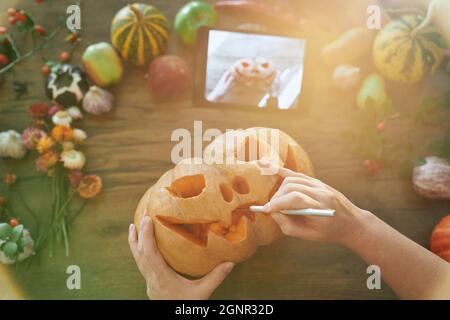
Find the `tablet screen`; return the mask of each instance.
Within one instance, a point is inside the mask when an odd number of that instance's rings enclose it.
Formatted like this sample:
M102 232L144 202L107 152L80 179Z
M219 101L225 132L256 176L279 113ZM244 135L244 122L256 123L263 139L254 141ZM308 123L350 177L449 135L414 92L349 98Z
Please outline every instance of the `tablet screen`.
M305 40L290 37L220 30L209 30L208 39L204 97L209 103L217 103L267 108L267 107L285 110L291 109L296 106L301 93L304 66L305 46Z

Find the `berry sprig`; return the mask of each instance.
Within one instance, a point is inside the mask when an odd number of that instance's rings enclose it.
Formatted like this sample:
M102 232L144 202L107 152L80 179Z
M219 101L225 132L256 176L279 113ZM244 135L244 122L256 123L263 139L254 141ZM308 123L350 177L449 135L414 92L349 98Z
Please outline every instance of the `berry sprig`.
M61 24L52 31L47 31L44 26L36 23L29 13L23 10L15 8L10 8L6 10L9 17L9 27L4 26L0 26L0 77L13 69L17 64L43 50L55 47L60 47L60 44L52 43L52 41L59 33L61 29L65 28L64 19L60 19ZM81 40L79 33L68 30L68 35L62 40L70 46L70 49L61 52L59 58L60 62L70 62L71 54L75 47ZM33 47L27 52L22 54L14 41L14 29L22 33L30 34L33 41ZM44 75L48 75L50 70L44 67L41 70ZM40 0L34 2L40 5L48 1Z

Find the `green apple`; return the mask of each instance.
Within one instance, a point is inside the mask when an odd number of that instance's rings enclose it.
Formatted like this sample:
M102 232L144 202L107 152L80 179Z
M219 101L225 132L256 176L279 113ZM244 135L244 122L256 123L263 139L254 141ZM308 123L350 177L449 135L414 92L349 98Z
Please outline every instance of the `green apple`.
M175 20L175 30L178 36L182 42L188 45L191 45L195 43L197 35L197 30L201 27L207 25L215 25L218 19L217 14L215 10L210 4L200 1L191 1L181 8L177 14Z
M99 86L104 87L119 83L121 81L123 73L123 67L121 59L113 47L109 43L101 42L89 46L85 51L82 57L83 64L86 72L94 83Z

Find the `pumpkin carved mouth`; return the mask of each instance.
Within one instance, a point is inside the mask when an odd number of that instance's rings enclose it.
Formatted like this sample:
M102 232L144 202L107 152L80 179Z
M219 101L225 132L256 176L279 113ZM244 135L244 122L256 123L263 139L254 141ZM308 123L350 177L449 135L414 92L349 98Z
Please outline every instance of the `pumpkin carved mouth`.
M207 247L209 232L213 232L217 235L224 238L231 243L235 244L245 239L247 235L247 228L244 219L248 219L249 222L254 223L256 219L255 213L250 211L249 207L258 203L252 203L252 204L241 206L231 212L231 225L227 226L225 222L221 221L196 221L188 223L169 217L156 215L156 217L163 225L182 236L193 243L203 247Z

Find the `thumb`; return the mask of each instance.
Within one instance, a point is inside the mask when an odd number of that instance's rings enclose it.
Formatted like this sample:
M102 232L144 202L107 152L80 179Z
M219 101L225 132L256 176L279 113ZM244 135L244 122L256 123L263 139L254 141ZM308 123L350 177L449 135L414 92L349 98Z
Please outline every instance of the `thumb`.
M219 265L208 274L199 280L200 286L202 289L208 292L208 294L212 293L224 280L234 267L235 264L231 262L225 262Z

